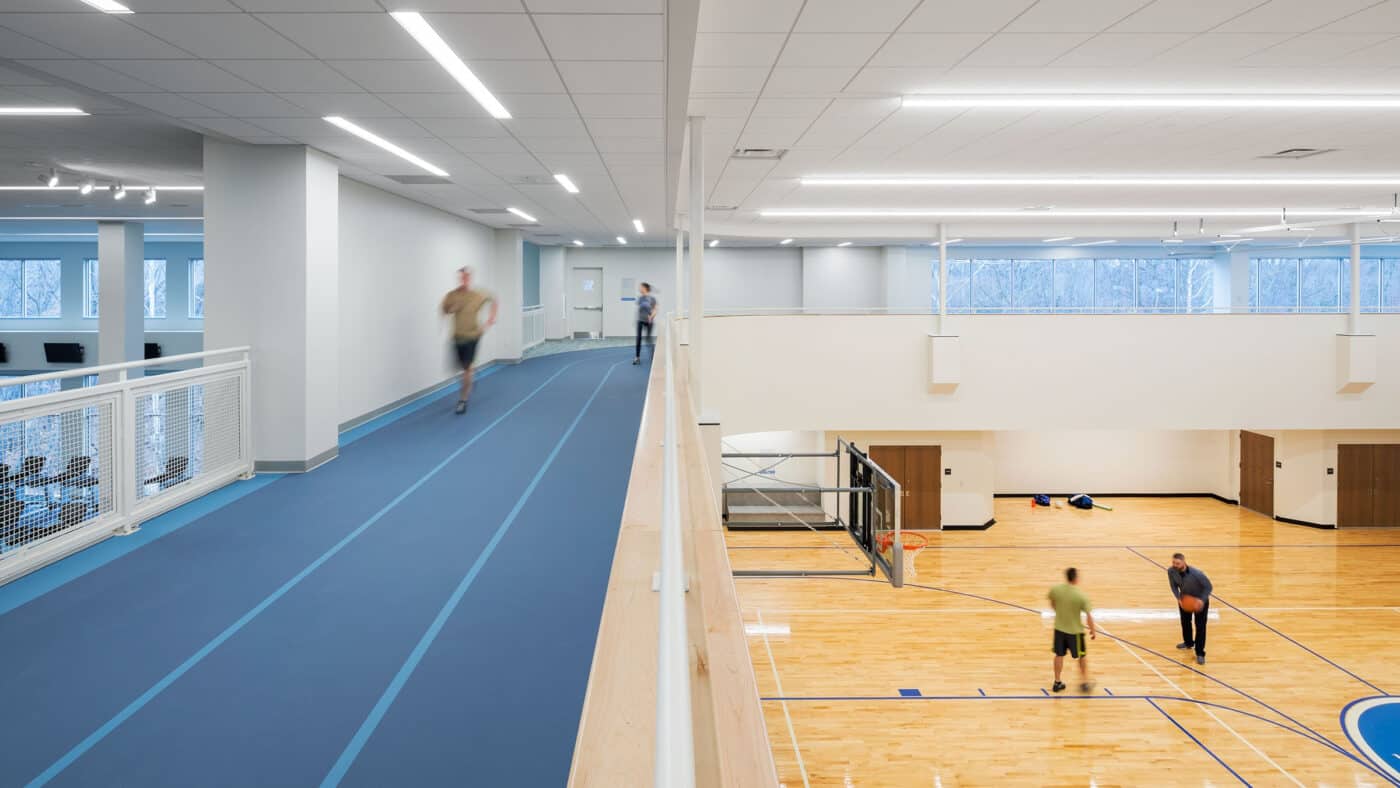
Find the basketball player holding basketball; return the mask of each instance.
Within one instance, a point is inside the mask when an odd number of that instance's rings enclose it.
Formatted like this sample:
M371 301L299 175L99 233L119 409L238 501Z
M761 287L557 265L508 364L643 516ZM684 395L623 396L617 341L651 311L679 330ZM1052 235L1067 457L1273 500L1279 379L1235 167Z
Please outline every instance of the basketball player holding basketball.
M1087 693L1094 687L1087 674L1086 646L1084 638L1084 624L1081 620L1081 612L1086 617L1091 640L1096 638L1096 626L1092 613L1092 606L1088 598L1078 587L1078 573L1076 568L1068 568L1065 572L1066 581L1051 588L1048 597L1055 614L1053 644L1054 662L1054 680L1052 691L1058 693L1066 688L1061 679L1064 658L1067 653L1079 663L1081 678L1081 690Z
M1176 646L1179 650L1195 649L1197 664L1205 664L1206 632L1210 599L1213 587L1209 579L1200 569L1188 566L1182 553L1175 553L1172 558L1172 565L1167 571L1171 591L1178 600L1183 641ZM1200 600L1201 606L1199 610L1192 612L1181 606L1180 602L1183 595L1191 596ZM1193 637L1192 620L1194 616L1195 632Z

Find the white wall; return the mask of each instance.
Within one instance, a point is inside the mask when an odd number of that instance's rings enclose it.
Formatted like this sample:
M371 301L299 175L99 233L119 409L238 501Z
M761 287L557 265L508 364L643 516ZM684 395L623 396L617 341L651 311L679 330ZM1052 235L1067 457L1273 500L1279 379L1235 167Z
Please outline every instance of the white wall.
M1232 490L1229 471L1231 431L1217 430L1168 431L1104 430L1048 430L993 433L994 461L996 472L995 492L999 494L1026 493L1212 493L1234 499L1238 484Z
M540 296L541 306L545 316L545 339L561 339L569 336L565 298L567 286L565 274L565 250L561 247L540 247Z
M338 420L343 423L448 379L456 372L450 352L450 323L440 314L440 301L456 285L456 270L467 265L475 270L479 287L497 289L493 269L494 238L492 229L343 177L340 186L339 344L342 362ZM488 332L477 358L480 364L498 357L496 340Z
M706 386L706 405L731 432L797 429L832 423L865 429L1028 430L1100 429L1169 430L1400 428L1400 315L1365 315L1365 327L1378 334L1380 382L1359 396L1336 394L1335 334L1345 328L1344 315L1017 315L949 316L949 333L961 335L961 383L952 394L929 394L928 318L896 315L706 317L705 376L718 384ZM783 352L755 352L754 337Z
M759 248L727 249L722 246L704 251L706 310L796 308L803 306L803 262L801 250L788 248Z
M572 282L570 271L575 268L602 268L603 274L604 335L608 336L625 337L635 336L637 312L635 288L625 295L635 300L623 301L622 279L632 279L636 285L644 281L653 285L653 293L658 299L660 313L664 314L677 308L674 302L674 251L672 247L624 248L575 248L564 249L565 282ZM572 307L566 287L566 309ZM705 260L708 267L710 249L706 252Z
M835 308L864 308L883 307L885 303L884 268L881 249L873 247L813 247L803 249L803 306L810 309Z

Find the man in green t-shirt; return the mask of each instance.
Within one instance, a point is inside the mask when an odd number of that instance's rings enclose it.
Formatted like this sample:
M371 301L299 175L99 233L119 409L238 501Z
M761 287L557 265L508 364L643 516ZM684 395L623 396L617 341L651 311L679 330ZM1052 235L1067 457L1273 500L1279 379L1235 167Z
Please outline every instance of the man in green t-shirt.
M1064 657L1067 653L1079 663L1082 683L1081 690L1088 693L1094 687L1087 674L1086 645L1084 638L1084 625L1081 621L1081 611L1087 620L1090 639L1096 639L1096 628L1089 599L1078 587L1078 573L1076 568L1068 568L1065 572L1066 582L1054 586L1049 590L1048 598L1055 612L1055 619L1053 643L1054 661L1054 675L1053 692L1062 692L1066 686L1061 680Z

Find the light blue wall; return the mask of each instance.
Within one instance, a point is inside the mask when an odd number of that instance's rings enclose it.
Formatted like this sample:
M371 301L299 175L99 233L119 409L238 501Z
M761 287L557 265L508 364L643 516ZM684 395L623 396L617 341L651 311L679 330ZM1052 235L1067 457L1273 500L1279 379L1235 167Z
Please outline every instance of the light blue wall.
M62 317L55 318L0 319L0 333L18 331L97 331L97 318L83 318L83 265L85 260L98 258L97 243L0 242L0 259L61 259ZM147 331L203 331L203 319L189 319L188 260L203 258L203 243L174 242L170 243L148 241L145 246L147 259L166 259L167 305L167 318L145 320Z
M540 250L538 246L528 242L523 242L523 255L522 274L523 278L522 305L526 307L541 305L540 290Z

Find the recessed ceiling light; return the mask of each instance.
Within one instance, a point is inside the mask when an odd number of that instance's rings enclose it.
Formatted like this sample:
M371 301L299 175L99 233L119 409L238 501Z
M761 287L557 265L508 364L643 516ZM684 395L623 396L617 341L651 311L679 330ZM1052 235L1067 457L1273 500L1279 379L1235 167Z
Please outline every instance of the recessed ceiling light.
M507 207L507 211L520 218L528 222L537 223L537 219L529 214L515 207Z
M793 243L794 239L788 238L779 242L779 245L788 245Z
M1164 95L1156 96L1109 94L1064 94L967 94L915 95L903 97L903 108L1007 108L1062 109L1101 108L1107 109L1156 108L1191 109L1400 109L1400 96L1294 96L1246 94Z
M1070 244L1075 247L1094 246L1104 245L1116 243L1116 240L1099 240L1095 241Z
M580 191L571 179L565 174L558 173L554 175L555 180L566 189L568 193L576 194Z
M501 103L419 13L408 11L391 12L391 16L470 94L482 105L493 118L508 119L512 116Z
M846 241L847 242L842 242L837 244L837 247L847 247L852 245L852 242Z
M574 240L573 243L576 246L580 247L584 246L584 242L580 240Z
M1238 236L1232 236L1230 237L1212 241L1209 243L1216 244L1233 244L1235 243L1254 240L1253 238Z
M1052 243L1065 242L1069 241L1074 240L1075 236L1061 236L1063 237L1058 237L1043 239L1042 243Z
M917 218L940 217L976 218L1027 218L1028 211L983 210L769 210L760 212L760 216L776 218ZM1278 216L1278 208L1265 208L1250 210L1205 210L1183 208L1179 209L1141 210L1089 209L1075 210L1065 209L1034 212L1037 217L1080 218L1170 218L1183 216L1238 217ZM1389 210L1289 210L1290 216L1343 217L1376 217L1382 214L1389 214Z
M111 187L113 199L116 200L122 200L126 197L127 191L124 185L118 183Z
M432 174L441 177L448 177L449 173L419 157L340 116L324 116L324 120L419 167Z
M108 14L131 14L134 12L130 8L115 0L81 0L87 5Z
M645 234L645 229L643 224L640 219L633 219L632 222L635 229L637 233L641 234Z
M622 245L627 245L627 241L625 237L621 236L617 236L616 239L617 242Z
M1183 244L1185 240L1177 238L1170 238L1168 239L1162 239L1161 243L1166 244Z
M1140 177L943 177L914 177L894 178L878 177L865 178L821 177L803 177L800 182L805 186L890 186L899 187L922 186L1024 187L1043 186L1106 187L1141 186L1183 187L1286 186L1400 186L1400 176L1365 178L1338 176L1271 178L1239 177L1202 177L1194 178L1146 176Z
M0 116L85 116L89 114L77 107L43 107L21 106L0 106Z
M719 239L712 239L708 244L709 247L712 248L716 247L719 243Z

